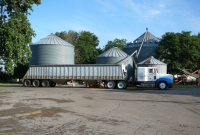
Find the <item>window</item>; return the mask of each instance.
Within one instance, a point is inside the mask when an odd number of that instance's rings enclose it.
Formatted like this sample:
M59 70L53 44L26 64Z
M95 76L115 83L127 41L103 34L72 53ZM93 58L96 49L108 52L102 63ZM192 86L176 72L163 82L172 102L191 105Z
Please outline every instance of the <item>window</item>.
M149 69L149 73L153 73L153 69Z

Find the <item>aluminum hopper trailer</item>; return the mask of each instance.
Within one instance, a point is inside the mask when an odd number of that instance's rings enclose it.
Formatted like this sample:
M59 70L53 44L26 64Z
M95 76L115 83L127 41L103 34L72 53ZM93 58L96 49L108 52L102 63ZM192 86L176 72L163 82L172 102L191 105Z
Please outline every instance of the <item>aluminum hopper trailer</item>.
M115 86L120 89L122 89L126 88L127 84L127 71L124 65L125 64L78 64L74 65L51 65L35 66L31 66L23 78L23 85L26 87L34 86L35 87L40 87L38 86L46 87L50 86L53 87L57 84L56 83L60 84L64 84L69 81L73 80L78 81L83 81L86 83L91 84L95 84L95 85L100 82L105 82L103 83L107 84L108 88L115 88Z

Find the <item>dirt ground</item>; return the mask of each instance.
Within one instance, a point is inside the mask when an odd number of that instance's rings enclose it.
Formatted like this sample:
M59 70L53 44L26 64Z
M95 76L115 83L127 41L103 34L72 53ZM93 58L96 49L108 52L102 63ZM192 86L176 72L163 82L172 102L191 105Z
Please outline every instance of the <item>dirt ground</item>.
M167 135L198 135L200 132L200 89L172 89L160 91L161 90L115 90L96 88L81 88L59 87L52 88L16 87L3 87L10 90L0 91L0 133L15 133L18 135L93 135Z

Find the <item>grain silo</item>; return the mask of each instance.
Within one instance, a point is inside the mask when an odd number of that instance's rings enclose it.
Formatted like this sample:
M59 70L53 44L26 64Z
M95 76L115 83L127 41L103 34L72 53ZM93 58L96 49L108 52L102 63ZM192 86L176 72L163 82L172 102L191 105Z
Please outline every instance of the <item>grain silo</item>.
M110 49L103 53L98 56L97 55L96 62L98 64L115 64L127 57L128 57L128 54L124 52L120 49L118 47L114 47Z
M46 37L31 45L30 44L30 48L32 52L32 56L30 60L30 65L53 65L70 64L74 64L74 46L62 39L52 33L53 34L49 35Z
M136 50L139 51L141 45L142 43L142 46L139 54L138 61L139 62L140 62L150 57L151 56L155 56L156 54L156 49L159 44L160 40L149 32L147 28L146 30L147 31L135 40L130 43L127 43L127 45L124 49L125 52L130 55Z
M156 59L152 56L151 57L145 60L138 63L137 64L138 67L157 67L158 69L158 73L165 74L167 74L167 64L164 63Z
M129 75L133 73L133 60L131 56L129 59L129 55L117 47L114 47L110 49L103 53L98 56L97 56L96 60L96 64L119 64L125 62L125 65Z

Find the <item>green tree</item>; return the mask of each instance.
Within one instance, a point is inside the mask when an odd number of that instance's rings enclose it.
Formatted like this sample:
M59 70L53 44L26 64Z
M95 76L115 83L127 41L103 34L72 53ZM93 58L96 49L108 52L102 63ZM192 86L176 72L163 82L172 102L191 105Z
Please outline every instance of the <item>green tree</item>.
M88 31L81 31L79 34L79 36L76 42L75 48L76 46L76 53L79 55L76 55L75 59L75 63L80 64L91 64L96 62L96 56L100 55L99 54L97 49L96 51L96 47L99 45L99 41L97 36L92 33L91 33Z
M0 61L0 65L4 65L4 63L1 59ZM0 67L0 73L2 71L3 67Z
M29 63L23 65L18 63L16 67L14 69L14 73L12 77L19 78L19 79L23 78L27 71L28 71L29 67Z
M29 15L30 15L29 11L33 11L32 7L34 3L38 5L41 4L41 0L0 0L0 58L4 61L6 68L7 73L9 74L13 74L14 72L14 67L17 66L17 63L24 64L28 63L28 58L31 57L31 52L28 45L30 42L31 44L32 36L35 36L35 34L27 17Z
M112 41L108 41L108 42L105 46L103 50L104 50L104 52L112 48L113 47L117 47L121 49L122 51L126 45L126 41L128 40L124 39L120 39L116 38Z
M200 48L200 39L197 35L191 36L191 32L184 32L184 31L181 33L176 33L168 32L163 35L159 45L157 49L158 58L162 60L164 60L165 63L168 64L168 72L172 73L173 74L179 72L176 68L178 67L188 69L195 69L200 67L199 61L200 59L200 52L199 54Z
M66 41L75 46L77 44L75 44L78 38L78 32L72 31L74 30L69 30L68 32L64 31L61 32L57 32L54 34Z

